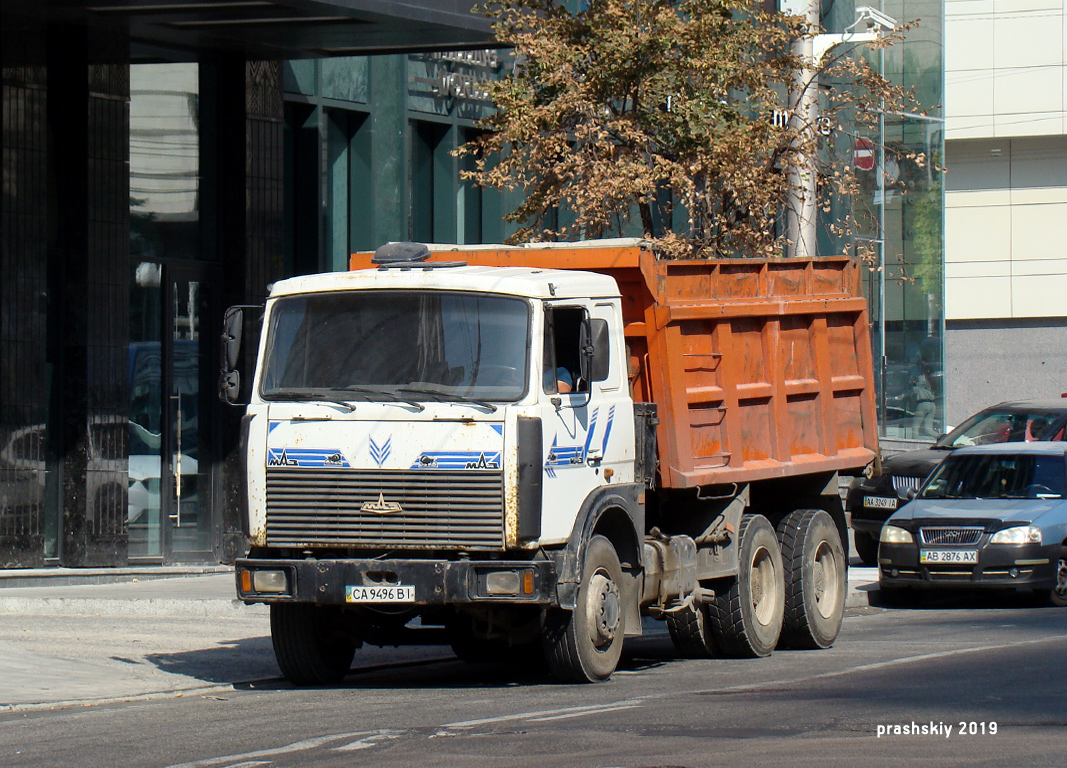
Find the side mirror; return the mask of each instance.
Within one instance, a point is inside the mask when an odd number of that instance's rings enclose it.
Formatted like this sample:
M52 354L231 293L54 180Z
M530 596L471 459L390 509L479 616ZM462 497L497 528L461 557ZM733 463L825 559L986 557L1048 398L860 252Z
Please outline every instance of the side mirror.
M915 488L909 488L906 492L906 498L909 502L914 499L918 496L919 489Z
M221 353L219 387L219 399L229 404L239 404L241 400L241 377L238 369L244 328L244 313L242 307L235 306L228 308L224 315L221 342Z
M602 319L583 320L580 331L580 362L582 378L588 381L605 381L609 375L610 353L608 326L607 321Z

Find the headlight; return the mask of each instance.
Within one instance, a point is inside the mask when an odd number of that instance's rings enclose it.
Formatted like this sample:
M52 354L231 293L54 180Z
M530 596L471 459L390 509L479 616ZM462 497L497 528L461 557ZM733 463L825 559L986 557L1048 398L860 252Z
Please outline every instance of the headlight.
M1041 530L1035 526L1019 526L1001 530L993 535L989 542L993 544L1011 544L1042 543L1042 537Z
M913 537L910 532L902 528L891 525L884 525L881 531L880 538L880 542L894 544L904 544L913 542Z

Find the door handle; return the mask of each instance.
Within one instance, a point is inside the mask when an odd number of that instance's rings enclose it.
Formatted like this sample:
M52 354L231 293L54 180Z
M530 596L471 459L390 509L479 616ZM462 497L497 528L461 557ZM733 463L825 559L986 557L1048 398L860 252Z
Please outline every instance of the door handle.
M182 491L181 487L182 471L181 463L182 451L182 429L181 392L170 396L175 405L175 420L176 424L175 435L175 444L176 448L173 459L174 489L174 513L168 516L174 523L176 527L181 527L181 507Z

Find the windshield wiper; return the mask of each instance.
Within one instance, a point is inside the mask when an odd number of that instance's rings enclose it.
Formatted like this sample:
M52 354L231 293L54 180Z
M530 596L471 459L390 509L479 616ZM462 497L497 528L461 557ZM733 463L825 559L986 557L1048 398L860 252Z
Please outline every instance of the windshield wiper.
M384 390L361 385L350 385L342 388L346 392L353 391L368 396L367 399L372 400L374 395L380 395L394 402L402 402L413 407L418 411L422 412L426 408L421 404L413 400L396 395L394 390ZM399 390L404 388L395 388Z
M349 402L322 392L293 389L286 389L282 390L272 390L266 398L273 399L285 399L303 401L311 401L328 402L344 408L349 412L354 411L355 407Z
M418 394L435 397L439 401L459 401L481 407L487 410L487 412L495 412L497 406L485 401L471 397L457 394L441 392L436 390L406 386L402 387L398 387L397 391L409 392L414 394Z

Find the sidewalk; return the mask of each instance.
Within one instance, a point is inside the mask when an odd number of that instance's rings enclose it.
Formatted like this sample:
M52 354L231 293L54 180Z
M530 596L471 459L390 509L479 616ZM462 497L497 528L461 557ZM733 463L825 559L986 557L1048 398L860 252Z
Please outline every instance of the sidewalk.
M271 645L268 607L261 605L246 606L235 598L234 574L231 568L155 569L0 571L0 709L29 710L167 696L220 695L240 684L263 686L282 685ZM354 670L366 670L386 665L454 659L448 646L381 648L366 646L357 652ZM846 607L867 607L870 593L877 588L877 570L872 568L851 567Z

